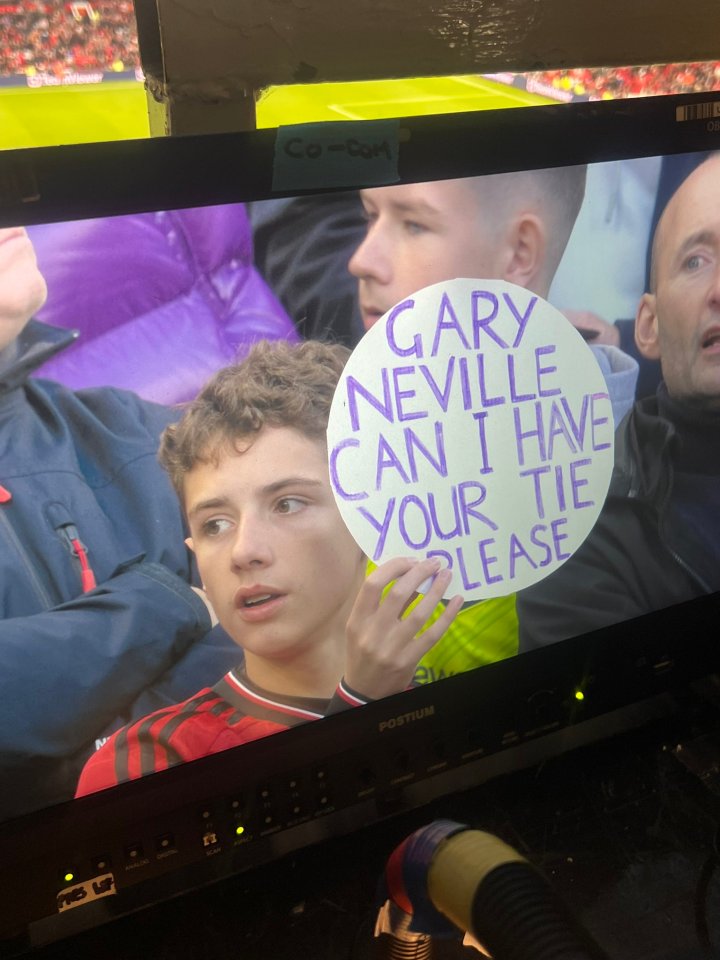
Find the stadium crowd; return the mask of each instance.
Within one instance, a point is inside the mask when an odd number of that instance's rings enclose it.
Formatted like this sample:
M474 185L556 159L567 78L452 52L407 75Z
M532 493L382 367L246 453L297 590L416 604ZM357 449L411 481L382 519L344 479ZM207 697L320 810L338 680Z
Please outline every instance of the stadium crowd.
M59 78L69 74L95 71L119 72L139 67L138 42L132 0L97 0L67 3L62 0L21 0L16 3L0 3L0 76L51 74Z
M138 43L132 0L80 0L74 3L63 0L0 0L0 76L47 74L60 78L76 73L99 71L106 72L121 72L139 67ZM586 68L534 72L527 79L564 95L586 96L592 99L607 99L711 90L720 87L720 61L699 63L640 66Z
M528 78L556 90L595 100L699 92L720 89L720 61L679 64L664 64L640 66L582 68L529 73Z

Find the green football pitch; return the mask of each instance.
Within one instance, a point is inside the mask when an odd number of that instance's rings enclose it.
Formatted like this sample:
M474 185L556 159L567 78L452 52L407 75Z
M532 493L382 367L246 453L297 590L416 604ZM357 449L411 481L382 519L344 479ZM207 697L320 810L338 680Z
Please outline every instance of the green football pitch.
M271 87L261 96L257 108L258 127L271 127L283 124L329 120L372 119L523 106L552 102L544 98L523 92L477 76L454 77ZM140 138L149 136L144 89L140 83L119 81L105 84L33 89L21 88L0 88L0 149Z

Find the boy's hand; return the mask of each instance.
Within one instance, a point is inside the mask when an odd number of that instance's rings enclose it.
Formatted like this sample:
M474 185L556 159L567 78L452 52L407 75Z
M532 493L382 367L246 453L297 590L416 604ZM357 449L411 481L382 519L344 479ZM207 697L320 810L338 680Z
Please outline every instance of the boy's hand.
M449 627L463 603L462 595L453 597L437 620L423 632L419 633L440 601L451 578L450 571L441 568L441 561L436 558L420 561L409 558L396 558L381 565L368 576L359 593L350 615L346 629L347 645L345 680L349 687L365 698L376 699L407 689L411 682L418 662L434 645ZM434 575L434 581L423 597L407 615L403 616L423 582ZM382 593L390 583L394 583L384 598Z

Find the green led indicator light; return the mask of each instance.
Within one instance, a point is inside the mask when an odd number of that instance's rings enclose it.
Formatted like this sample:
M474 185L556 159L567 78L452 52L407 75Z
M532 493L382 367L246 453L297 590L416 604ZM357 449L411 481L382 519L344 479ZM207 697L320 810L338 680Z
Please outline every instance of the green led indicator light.
M242 825L238 825L235 831L237 836L240 836L244 834L245 830L244 826Z
M579 701L583 701L584 699L584 693L580 690L576 690L574 695L576 700Z
M71 872L66 872L64 876L63 880L67 882L71 882L75 879L75 875Z

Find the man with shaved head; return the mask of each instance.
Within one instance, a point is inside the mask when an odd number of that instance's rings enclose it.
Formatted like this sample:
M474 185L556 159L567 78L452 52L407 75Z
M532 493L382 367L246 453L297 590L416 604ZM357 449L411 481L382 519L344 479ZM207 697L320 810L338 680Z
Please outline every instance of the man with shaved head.
M360 191L368 223L367 235L350 259L349 270L358 278L360 307L364 326L367 330L384 312L424 286L462 276L508 280L546 297L583 200L586 176L584 165L478 177L373 188Z
M547 298L550 285L564 252L583 201L587 171L584 165L520 171L459 179L394 185L361 190L361 197L368 225L366 236L350 258L348 268L358 281L358 296L363 325L368 330L387 310L426 286L460 277L505 280ZM591 347L605 376L616 422L628 411L633 401L638 364L614 346Z
M617 433L615 469L610 491L596 526L578 552L551 576L518 596L521 650L541 646L720 589L720 154L714 154L692 172L671 198L659 222L654 239L650 291L642 296L636 316L635 337L642 356L660 361L663 379L656 395L637 402Z
M506 280L546 298L583 201L587 171L584 165L512 172L460 179L392 185L360 191L367 222L367 234L349 261L349 271L357 278L360 310L365 329L369 329L385 312L423 287L459 277ZM419 681L466 670L517 652L518 632L515 594L483 601L462 610L440 642L424 657L415 679ZM633 404L638 364L613 346L592 348L605 377L616 423L621 419Z

